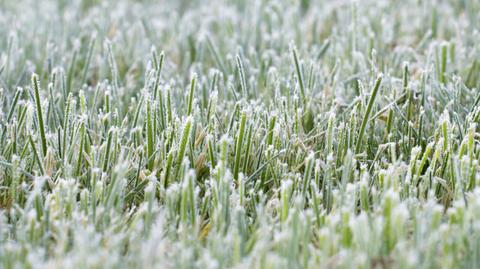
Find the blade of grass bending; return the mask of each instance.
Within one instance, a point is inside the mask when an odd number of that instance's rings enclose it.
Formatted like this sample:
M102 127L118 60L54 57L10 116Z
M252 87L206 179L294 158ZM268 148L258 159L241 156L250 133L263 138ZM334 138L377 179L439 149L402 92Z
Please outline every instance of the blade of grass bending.
M244 174L246 170L247 172L248 165L250 161L250 152L252 141L252 125L249 125L247 133L246 148L245 152L245 156L243 164L243 168Z
M247 113L243 112L241 118L241 120L237 138L235 151L236 151L235 155L234 174L234 179L238 181L238 176L240 164L241 154L242 152L243 136L244 138L246 119L246 114Z
M47 151L47 144L44 125L43 116L40 97L39 90L39 85L38 76L37 74L33 74L31 79L32 85L34 89L35 99L37 114L39 125L41 140L42 150L43 156L45 156Z
M148 169L152 171L154 164L154 159L152 158L154 150L154 130L152 122L151 107L151 102L150 98L146 98L146 102L147 116L146 120L147 134L147 159L149 159L148 164Z
M238 69L240 80L242 90L242 94L243 96L247 96L247 87L245 75L245 72L242 60L238 54L236 57L237 70Z
M81 123L80 130L80 143L78 151L77 164L76 166L75 175L80 175L81 168L82 164L83 148L84 143L85 139L85 127L84 123Z
M190 116L192 111L194 95L196 80L196 74L194 74L191 80L190 91L189 95L188 104L187 116Z
M228 73L223 62L221 58L217 48L211 39L209 35L207 35L207 43L213 55L215 60L223 73L224 74Z
M18 172L19 171L29 179L33 179L35 177L32 174L20 168L17 168ZM11 168L14 168L14 165L10 163L0 160L0 166Z
M108 168L109 157L110 153L110 149L111 145L112 137L113 130L110 130L108 134L107 143L105 151L104 161L103 166L103 172L106 172Z
M78 51L76 50L74 50L72 58L67 72L67 89L66 87L67 93L66 91L67 95L72 91L72 86L74 73L75 71L75 67L77 56Z
M156 71L155 77L154 88L154 100L156 100L157 96L158 89L164 62L164 53L165 52L161 51L159 60L157 63L157 54L155 50L153 50L152 53L152 57L154 60L155 67Z
M383 74L380 74L377 79L375 83L375 85L372 91L369 101L367 105L367 108L364 115L359 133L356 143L356 148L355 153L359 153L361 149L362 141L366 126L374 103L383 78Z
M31 135L29 135L29 141L33 152L34 158L38 165L41 175L43 175L45 174L44 170L43 165L39 157L34 143Z
M250 175L246 181L247 182L251 181L252 180L261 172L267 167L270 163L281 155L285 153L285 152L286 151L282 150L269 159L264 163L262 165L258 167L256 171Z
M303 76L301 68L297 54L296 48L292 46L291 51L292 51L292 55L294 62L295 67L298 81L300 89L301 99L302 97L302 102L305 106L306 101L305 96L305 92Z
M64 113L63 130L62 150L61 152L63 153L60 155L64 157L66 153L67 135L67 134L69 130L69 122L70 118L71 104L72 96L70 93L67 98L66 105Z
M175 176L175 180L177 178L181 168L181 166L188 142L190 136L190 132L192 124L192 119L191 117L187 117L186 121L182 135L180 143L180 147L178 153L176 164Z
M209 134L208 136L207 134L207 142L208 152L212 168L215 168L216 164L215 159L215 155L214 148L213 143L214 145L214 139L213 135Z
M91 37L88 48L87 57L84 67L83 71L82 82L82 86L85 82L87 77L88 69L89 69L92 56L95 43L96 39L96 35L94 32Z

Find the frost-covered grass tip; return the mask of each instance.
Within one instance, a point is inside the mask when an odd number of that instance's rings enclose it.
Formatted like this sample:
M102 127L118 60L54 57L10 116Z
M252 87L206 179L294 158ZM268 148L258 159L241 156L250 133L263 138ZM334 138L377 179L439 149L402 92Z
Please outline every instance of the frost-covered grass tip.
M125 0L108 1L90 0L0 0L0 268L437 268L480 268L480 2L476 0L360 0L181 0L177 1Z

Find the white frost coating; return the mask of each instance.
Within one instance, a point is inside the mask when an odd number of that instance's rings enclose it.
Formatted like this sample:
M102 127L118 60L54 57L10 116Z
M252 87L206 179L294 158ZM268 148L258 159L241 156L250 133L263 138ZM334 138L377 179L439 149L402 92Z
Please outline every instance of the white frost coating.
M318 1L311 0L167 1L89 1L19 0L0 3L0 57L0 268L418 268L479 268L478 247L480 240L479 99L477 90L480 86L479 38L480 4L477 0L447 1L388 0ZM38 73L41 118L29 77ZM374 84L380 77L382 81L376 97L369 102ZM193 75L197 79L192 96L190 88ZM45 138L40 132L40 119L45 127ZM157 69L164 56L161 72Z

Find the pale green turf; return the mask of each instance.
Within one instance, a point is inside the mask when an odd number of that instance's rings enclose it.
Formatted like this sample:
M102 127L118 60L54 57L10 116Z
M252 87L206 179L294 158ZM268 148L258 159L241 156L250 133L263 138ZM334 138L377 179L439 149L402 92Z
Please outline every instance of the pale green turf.
M291 0L131 1L63 0L0 0L0 268L429 268L480 268L480 105L480 4L479 0L367 0L361 1Z

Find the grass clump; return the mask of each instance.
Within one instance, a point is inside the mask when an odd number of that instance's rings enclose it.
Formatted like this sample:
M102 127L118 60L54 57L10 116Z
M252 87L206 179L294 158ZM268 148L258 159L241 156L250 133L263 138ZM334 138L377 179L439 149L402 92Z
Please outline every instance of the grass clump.
M0 268L441 268L480 268L480 125L479 2L475 0L416 1L285 1L222 0L200 1L52 1L0 1Z

